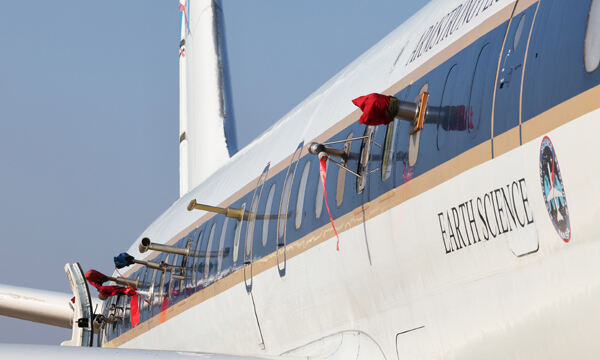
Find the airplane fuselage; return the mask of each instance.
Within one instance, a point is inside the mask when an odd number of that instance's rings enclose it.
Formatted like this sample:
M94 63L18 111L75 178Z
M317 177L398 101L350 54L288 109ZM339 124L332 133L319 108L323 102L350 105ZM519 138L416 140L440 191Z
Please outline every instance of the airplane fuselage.
M600 171L592 150L599 132L600 74L594 55L600 53L600 46L592 40L600 14L598 1L464 0L434 1L331 80L257 140L241 151L205 182L173 204L141 237L195 251L196 257L154 252L146 258L179 266L168 272L133 266L125 275L140 281L142 290L151 292L150 304L140 302L141 324L131 328L126 297L114 297L105 303L104 315L117 319L100 333L103 346L259 355L295 355L322 358L400 359L409 358L538 358L593 357L600 352L600 345L593 335L600 331L600 314L596 305L600 293L598 228L596 224L600 194L594 180ZM353 107L351 99L370 92L386 93L411 102L429 92L428 106L451 110L452 115L411 134L414 124L398 119L386 126L366 127L357 123L360 112ZM306 149L311 142L342 141L349 155L345 165L359 177L329 162L326 181L327 199L340 239L340 251L319 187L319 160ZM248 215L237 219L218 214L185 209L192 198L201 203L243 210ZM141 258L135 242L129 252Z

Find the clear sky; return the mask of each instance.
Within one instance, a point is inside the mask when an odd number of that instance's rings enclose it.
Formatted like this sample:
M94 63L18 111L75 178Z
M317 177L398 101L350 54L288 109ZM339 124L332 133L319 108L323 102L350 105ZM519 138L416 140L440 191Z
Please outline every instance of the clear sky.
M70 292L63 268L65 263L79 261L85 269L93 268L108 274L113 271L112 256L126 250L142 231L177 199L179 182L178 56L179 26L178 0L81 1L71 0L34 0L30 1L1 1L0 8L0 240L2 247L0 266L0 283L66 292ZM246 145L331 77L427 3L423 0L223 0L239 147ZM57 344L70 337L70 331L0 316L0 342Z

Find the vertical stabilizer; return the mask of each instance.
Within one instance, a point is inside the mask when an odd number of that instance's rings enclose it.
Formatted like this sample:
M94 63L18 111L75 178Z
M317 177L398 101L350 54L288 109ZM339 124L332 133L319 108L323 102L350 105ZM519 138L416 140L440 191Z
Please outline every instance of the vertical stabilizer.
M188 147L187 132L188 128L187 124L188 120L187 109L187 73L186 69L187 65L186 56L186 41L188 29L188 22L186 5L187 1L185 0L180 0L180 5L179 3L181 18L181 31L179 55L179 66L180 74L179 78L180 84L180 91L179 95L180 105L179 109L180 119L180 177L180 196L182 196L189 191L189 179L188 156Z
M180 0L181 20L180 65L180 197L199 184L221 166L232 155L237 151L233 114L230 104L231 100L227 67L227 60L224 41L223 19L221 7L215 0Z

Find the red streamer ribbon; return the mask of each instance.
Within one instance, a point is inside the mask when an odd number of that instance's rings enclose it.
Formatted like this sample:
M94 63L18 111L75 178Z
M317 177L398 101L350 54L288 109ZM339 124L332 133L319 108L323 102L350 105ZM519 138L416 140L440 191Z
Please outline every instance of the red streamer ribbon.
M92 269L85 273L86 280L97 289L102 300L112 296L119 295L125 295L131 298L130 301L130 319L133 328L139 323L140 319L138 296L137 289L132 286L125 287L123 286L102 286L103 283L109 279L104 274ZM149 301L142 297L143 300L149 304ZM122 276L118 270L117 268L117 273ZM75 298L70 301L74 302Z
M327 164L328 156L320 156L320 172L321 180L323 188L324 198L326 207L330 220L332 226L336 236L337 237L336 250L339 251L339 235L335 227L333 218L331 214L327 199L326 184L326 178Z
M130 299L130 318L132 327L133 327L137 326L140 320L139 306L138 301L138 296L136 292Z
M138 293L136 288L130 285L128 289L129 294L126 294L131 297L130 302L130 319L133 328L138 325L140 320L140 316L138 298ZM142 296L142 299L149 305L151 304L147 299ZM122 278L123 276L117 268L115 268L116 271Z
M159 320L160 318L160 323L162 323L166 322L167 318L166 311L167 310L169 305L168 297L169 296L165 295L161 306L160 315Z

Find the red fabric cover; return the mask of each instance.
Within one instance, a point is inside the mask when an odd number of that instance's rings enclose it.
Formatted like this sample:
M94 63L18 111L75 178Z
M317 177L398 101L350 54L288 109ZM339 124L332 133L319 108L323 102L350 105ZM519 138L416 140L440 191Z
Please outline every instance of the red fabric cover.
M114 286L98 286L97 289L98 291L101 295L102 296L106 298L116 295L123 295L132 296L137 294L136 290L130 287L116 286L112 285Z
M382 125L387 124L395 118L387 115L390 103L390 96L374 93L373 93L368 95L362 96L351 101L364 112L359 119L359 123L371 126L376 125Z
M114 286L102 286L102 284L108 280L107 276L93 269L92 269L85 273L85 277L90 284L96 288L101 296L106 298L112 296L122 294L129 296L132 296L137 294L136 290L132 287Z
M97 288L103 283L108 280L106 275L103 274L93 269L91 269L85 273L85 277L88 282L92 285Z

